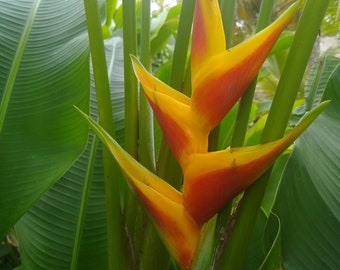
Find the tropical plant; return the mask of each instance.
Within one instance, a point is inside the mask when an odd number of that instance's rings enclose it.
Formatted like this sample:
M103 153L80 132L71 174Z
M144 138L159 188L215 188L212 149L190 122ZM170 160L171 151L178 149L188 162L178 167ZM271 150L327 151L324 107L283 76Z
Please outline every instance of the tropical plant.
M232 44L236 1L186 0L172 8L155 15L150 12L150 0L123 0L119 6L115 0L100 1L0 0L0 240L0 268L51 269L339 269L340 243L339 154L340 61L332 51L308 66L308 62L320 28L335 30L325 26L326 9L330 1L330 14L334 14L334 1L305 0L293 3L272 22L276 1L261 1L256 32L237 45ZM261 80L268 72L270 64L278 67L278 81L270 109L253 100L257 79ZM296 30L279 36L296 13L300 14ZM296 97L301 88L305 98L297 102ZM259 70L267 58L266 69Z

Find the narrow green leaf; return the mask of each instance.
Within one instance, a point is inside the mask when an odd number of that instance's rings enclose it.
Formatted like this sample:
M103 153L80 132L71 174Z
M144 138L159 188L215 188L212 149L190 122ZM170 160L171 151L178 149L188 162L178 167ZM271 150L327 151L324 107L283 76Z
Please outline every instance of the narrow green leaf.
M99 121L111 136L115 137L115 131L110 94L110 88L106 60L99 10L97 0L84 0L84 4L88 31L92 63L98 109ZM105 186L106 209L107 217L107 229L108 253L117 255L114 257L108 256L109 262L107 267L111 270L122 267L122 259L123 247L122 235L123 227L121 215L121 205L119 187L117 177L118 167L105 147L103 150L103 159Z

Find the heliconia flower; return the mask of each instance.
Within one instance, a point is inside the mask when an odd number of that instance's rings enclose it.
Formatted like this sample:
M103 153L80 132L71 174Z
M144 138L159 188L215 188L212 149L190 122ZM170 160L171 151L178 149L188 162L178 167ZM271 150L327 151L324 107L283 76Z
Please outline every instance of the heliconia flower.
M232 199L250 185L270 167L278 156L304 131L323 110L327 106L329 102L324 102L316 108L308 113L296 127L281 139L269 143L253 146L228 149L214 152L193 154L189 156L183 165L184 179L183 193L184 199L184 206L198 224L203 224L218 212Z
M184 176L183 193L179 192L157 176L145 168L127 153L94 121L83 113L93 130L110 151L117 161L130 185L135 191L154 222L158 231L169 251L183 269L190 269L194 257L199 243L203 224L220 211L222 207L251 184L271 166L274 161L312 122L326 106L326 102L309 112L293 130L281 139L268 143L254 146L229 149L208 153L208 134L222 119L242 95L260 68L278 37L300 5L300 1L294 4L271 25L248 40L226 51L225 39L217 0L197 0L194 19L191 59L192 95L188 97L170 87L153 76L132 56L133 68L143 87L144 92L150 103L172 152L181 166Z
M136 58L132 57L134 70L152 107L166 139L177 161L181 164L184 157L194 153L206 153L208 148L208 136L210 132L222 119L242 95L259 70L277 39L298 8L300 3L294 4L271 25L244 42L230 49L226 50L225 40L219 8L217 0L197 0L194 19L191 59L192 94L190 98L173 89L150 74L143 68Z
M178 191L144 167L134 159L92 119L78 109L87 120L93 130L114 156L121 168L126 178L141 200L155 224L162 238L170 253L183 269L189 269L198 246L201 234L202 225L220 210L227 202L254 182L293 141L304 131L330 102L324 102L308 113L299 124L282 139L269 143L254 146L228 149L220 151L193 154L188 157L183 165L184 175L183 193Z
M182 267L184 269L189 269L199 241L201 232L201 228L188 213L183 204L183 195L163 180L149 171L129 155L126 151L121 148L117 142L108 135L103 128L88 116L79 110L89 123L91 127L97 135L110 151L117 161L130 185L135 191L144 205L155 224L158 230L160 235L168 249L170 253Z

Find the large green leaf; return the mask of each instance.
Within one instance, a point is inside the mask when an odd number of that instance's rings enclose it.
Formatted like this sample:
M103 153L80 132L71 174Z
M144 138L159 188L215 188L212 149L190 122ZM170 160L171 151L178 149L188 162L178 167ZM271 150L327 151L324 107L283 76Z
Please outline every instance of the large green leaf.
M340 166L340 77L340 66L339 64L329 79L323 98L332 100L329 106L300 138L296 142L293 153L288 163L282 179L274 210L279 215L282 226L282 252L284 269L340 269Z
M88 105L90 84L88 62L88 46L82 2L76 0L64 1L42 0L18 0L14 1L0 0L0 88L1 108L0 127L3 123L0 138L0 240L9 229L64 173L72 164L82 151L86 142L88 129L86 125L74 110L73 105L79 106L88 111Z
M70 264L74 260L77 269L107 269L107 248L106 213L102 158L101 148L90 133L87 148L70 169L36 204L18 223L15 227L19 237L22 263L25 269L71 269ZM114 112L117 137L118 141L123 141L124 111L123 54L122 39L116 38L105 41L107 63L110 81L112 104ZM97 118L95 90L92 82L91 101L91 114L93 118ZM75 239L77 234L81 234L78 243ZM88 189L84 188L84 183L88 183ZM83 213L83 220L80 219ZM78 114L79 119L82 116Z

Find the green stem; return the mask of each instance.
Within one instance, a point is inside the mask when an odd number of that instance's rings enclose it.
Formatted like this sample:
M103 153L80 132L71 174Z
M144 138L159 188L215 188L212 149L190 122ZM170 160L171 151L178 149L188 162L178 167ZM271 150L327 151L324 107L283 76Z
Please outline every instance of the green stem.
M137 55L136 24L136 0L123 0L123 29L124 51L124 76L125 98L125 148L128 153L136 159L138 155L138 84L132 66L130 55Z
M106 62L101 25L97 0L84 0L90 47L92 63L94 75L99 118L100 125L113 137L115 137L113 114L111 104L110 90ZM122 237L122 228L121 215L120 196L117 177L118 168L111 155L105 147L103 150L103 158L105 189L107 217L107 224L108 262L108 269L121 269L122 265L123 252Z
M297 92L301 83L310 55L329 1L307 0L297 28L294 40L288 56L287 61L280 80L262 137L262 142L268 142L282 137L286 128ZM268 170L257 182L247 189L239 206L236 220L233 228L232 233L228 239L225 260L226 265L231 269L242 269L246 256L249 243L257 216L269 179L271 170Z
M195 2L194 0L190 0L186 1L183 1L177 35L172 67L169 85L178 90L183 91L183 83L185 79L185 70L187 63L187 53L190 37L192 23L193 13ZM148 224L145 232L146 236L141 262L140 269L164 269L166 264L164 263L169 261L169 255L158 235L155 228L152 224ZM160 146L158 164L158 175L176 188L180 188L182 184L181 179L181 170L178 164L174 158L166 142L163 138Z
M139 126L139 161L147 168L151 171L155 171L155 165L154 142L154 134L153 115L152 110L143 91L140 91L140 103ZM145 68L149 69L150 63L150 15L150 0L143 0L142 3L141 30L140 59Z
M135 227L135 245L139 251L140 257L139 255L138 269L160 269L167 265L169 259L169 255L157 232L149 218L142 209L137 212L139 224L144 224L144 226ZM153 116L151 108L143 91L140 91L140 103L139 150L139 161L151 171L155 171L154 136ZM148 69L150 65L150 16L150 0L143 0L142 3L141 30L141 39L140 58L143 65Z
M117 4L117 0L105 0L105 13L106 17L105 22L102 27L103 34L103 38L105 39L110 38L112 34L113 16L114 12L116 9Z
M242 97L240 101L237 118L235 126L231 143L231 147L238 147L243 145L248 125L250 113L255 91L257 80L257 76L256 76ZM274 6L275 0L268 0L266 1L262 1L261 4L259 16L256 28L256 33L266 27L270 23Z
M175 89L182 91L183 89L183 83L185 79L185 69L187 65L187 55L190 38L192 24L195 4L195 0L187 0L183 1L177 34L173 60L172 68L170 76L169 85ZM158 162L158 175L167 181L173 186L180 189L182 183L181 178L181 170L177 162L173 156L165 140L163 139L161 144L159 157Z
M105 25L109 27L111 25L113 17L113 14L116 8L117 4L117 0L106 0L105 3L105 14L106 16Z
M236 119L233 133L231 141L231 147L238 147L243 146L248 126L249 119L255 91L257 80L257 75L253 80L244 94L241 99L239 103L238 113ZM266 1L262 1L261 4L256 30L257 32L263 29L270 23L275 0L270 0ZM228 251L225 246L225 242L221 241L220 244L220 249L218 255L222 257L217 257L216 267L226 267L230 263L223 259L228 257L224 253ZM230 216L227 216L225 212L221 212L219 215L220 224L221 223L226 226L223 230L225 234L229 234L228 225ZM232 205L228 204L227 210L230 214L230 209L232 209ZM226 235L223 237L225 238L228 236Z
M223 22L223 25L226 42L227 48L231 48L232 46L233 27L234 25L235 12L236 0L222 0L220 6L221 13Z
M275 95L273 101L263 133L262 142L268 142L280 138L284 134L295 100L296 95L300 85L314 45L314 43L319 32L320 27L329 2L329 0L322 1L314 0L307 0L297 28L294 40L291 48Z
M136 20L136 0L123 0L122 4L123 8L123 24L124 58L124 77L125 99L125 149L130 155L136 159L138 159L138 137L139 133L138 120L138 82L133 70L130 55L137 55L137 43ZM135 235L137 228L136 219L140 210L139 206L139 202L134 192L128 186L125 191L124 204L124 213L126 228L133 244L135 241ZM130 250L134 250L131 247Z
M248 127L249 119L252 105L256 86L257 82L257 75L256 78L252 81L250 85L240 100L236 119L233 133L231 141L231 147L239 147L243 145Z

